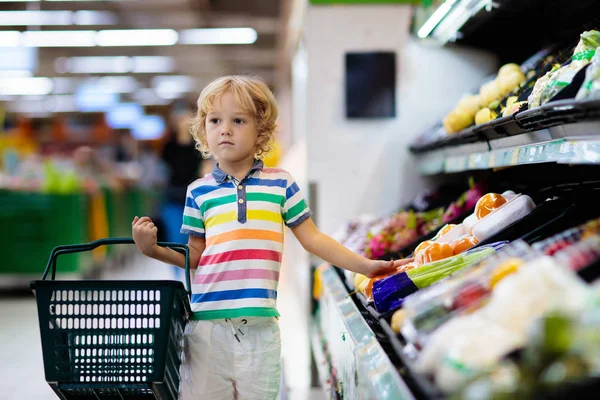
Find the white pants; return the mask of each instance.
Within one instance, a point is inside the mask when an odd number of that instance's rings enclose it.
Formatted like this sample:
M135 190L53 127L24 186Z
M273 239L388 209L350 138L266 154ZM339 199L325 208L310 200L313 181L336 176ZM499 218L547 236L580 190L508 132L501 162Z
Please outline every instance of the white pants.
M180 400L232 400L275 400L279 398L281 362L281 346L279 325L276 318L258 317L250 317L222 320L198 321L190 321L186 328L183 362L181 368Z

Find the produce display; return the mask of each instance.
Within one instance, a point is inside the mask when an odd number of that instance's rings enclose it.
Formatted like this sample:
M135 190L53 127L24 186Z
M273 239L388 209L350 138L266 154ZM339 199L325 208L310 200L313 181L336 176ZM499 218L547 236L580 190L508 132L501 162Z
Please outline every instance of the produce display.
M557 98L572 98L582 100L598 98L600 91L600 56L596 57L596 50L600 44L600 33L594 29L581 33L578 44L574 45L575 39L571 45L557 44L543 49L521 64L510 63L501 67L494 78L482 84L478 92L466 94L459 100L455 108L446 115L441 122L419 136L412 146L416 148L438 142L472 127L477 127L498 119L511 116L523 111L541 106ZM585 74L585 79L574 79L579 74ZM513 134L520 127L512 126ZM562 91L569 86L569 91ZM577 86L583 81L581 87Z
M574 275L570 274L549 257L540 257L522 265L517 271L505 277L493 290L486 304L472 313L457 316L441 326L432 334L415 365L419 372L433 375L437 386L445 392L450 392L455 390L475 373L491 367L507 354L525 345L527 333L537 318L550 311L579 312L585 304L587 295L587 286ZM480 335L484 330L486 335Z
M597 392L597 383L593 380L600 364L600 321L600 294L597 290L589 295L595 299L576 313L554 311L546 313L534 323L526 339L527 344L516 356L503 358L496 366L469 379L468 383L453 395L452 399L479 399L514 398L522 399L538 397L543 398L559 393L565 397L580 398ZM576 392L568 396L569 385L573 385Z
M576 96L577 100L596 98L600 95L600 49L597 48L594 56L591 61L591 65L587 68L584 82L581 87Z
M456 108L445 117L443 121L443 126L448 134L454 134L476 123L477 125L488 122L496 118L497 114L492 109L498 108L498 103L508 95L519 90L521 85L526 81L526 76L518 64L507 64L500 68L495 79L482 85L477 95L465 95L459 102Z
M578 44L574 51L571 62L567 65L554 69L537 81L531 94L528 99L529 108L533 108L545 104L571 83L576 74L583 68L590 63L595 54L596 50L600 45L600 32L593 30L582 33Z
M379 312L384 313L394 310L401 306L405 298L416 291L427 287L453 274L462 269L472 265L491 254L496 250L502 247L506 243L496 243L496 244L478 248L461 254L429 263L407 271L397 273L381 279L377 278L372 279L373 283L372 296L375 307Z
M413 244L421 237L429 234L437 230L438 234L434 240L446 232L449 226L439 228L443 225L460 217L473 210L478 201L485 193L485 186L483 182L475 183L470 179L469 189L464 192L455 200L445 207L438 207L439 201L433 201L420 196L412 203L425 211L417 211L413 209L400 211L386 218L378 218L371 216L365 216L351 221L332 236L350 250L372 259L377 259L397 257L398 253L407 246ZM437 197L431 193L429 197ZM458 253L446 254L450 256Z
M416 349L411 368L430 378L440 391L463 398L494 398L486 396L506 392L513 395L520 393L527 398L568 380L589 378L600 364L600 336L579 346L570 337L561 352L549 356L541 345L552 341L540 341L540 331L535 328L558 318L575 331L580 328L588 334L599 327L597 321L591 325L582 324L581 313L590 312L600 315L600 292L593 293L592 289L573 272L600 259L600 220L594 220L529 246L524 241L516 241L500 249L475 266L458 273L440 283L412 294L404 299L402 308L392 315L390 326ZM574 363L580 367L577 374L557 375L550 379L551 370ZM506 371L507 365L513 379L511 385L503 387L495 375ZM596 346L588 358L579 353L584 346ZM517 350L523 356L516 362L509 356ZM590 298L595 296L597 303L590 309ZM553 337L558 341L556 332L545 332ZM476 382L487 382L486 387L479 387ZM471 397L483 393L484 397Z

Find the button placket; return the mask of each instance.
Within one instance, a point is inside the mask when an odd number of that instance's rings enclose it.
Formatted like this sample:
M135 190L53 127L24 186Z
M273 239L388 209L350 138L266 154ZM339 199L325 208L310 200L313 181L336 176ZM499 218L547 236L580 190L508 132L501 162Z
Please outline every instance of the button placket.
M238 222L243 224L247 222L247 206L246 189L242 182L237 183L237 187L238 209Z

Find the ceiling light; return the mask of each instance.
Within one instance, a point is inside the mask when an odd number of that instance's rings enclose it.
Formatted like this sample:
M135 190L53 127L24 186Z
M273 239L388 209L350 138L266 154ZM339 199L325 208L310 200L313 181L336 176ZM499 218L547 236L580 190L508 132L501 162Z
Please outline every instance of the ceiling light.
M51 79L46 77L13 77L11 78L0 78L0 95L45 95L50 93L53 87L53 83Z
M118 19L116 15L110 12L100 11L78 10L80 11L75 11L72 17L73 23L76 25L115 25L118 23Z
M29 70L0 70L0 77L28 77L32 76L32 72Z
M26 31L22 33L23 37L23 45L30 47L90 47L95 46L95 41L96 31Z
M157 95L152 89L146 88L142 88L144 89L140 89L132 95L133 100L137 103L141 105L147 106L154 105L164 105L169 103L170 101L162 98Z
M138 88L138 84L137 80L133 77L129 76L108 76L97 79L97 84L100 90L111 93L132 93Z
M100 56L89 56L85 57L80 57L60 58L55 61L55 69L59 72L63 71L73 73L125 73L131 71L131 62L130 57L124 56L110 56L106 57Z
M152 79L152 85L159 96L165 99L174 99L180 97L184 93L194 91L196 88L197 83L194 79L188 76L157 76Z
M176 44L178 40L178 34L175 30L169 29L132 29L128 30L102 30L97 32L96 39L96 43L100 46L168 46Z
M17 26L40 25L70 25L72 22L72 17L73 13L70 11L0 11L0 26Z
M196 44L200 45L221 44L251 44L257 41L257 32L252 28L216 28L212 29L194 29L182 30L180 33L180 44Z
M62 94L73 93L76 87L76 83L74 79L70 78L53 78L53 89L52 93L57 94Z
M423 25L419 30L417 34L419 38L425 38L429 36L438 25L445 17L451 10L457 0L448 0L441 5L440 5L432 15Z
M53 113L60 112L73 112L78 111L74 95L54 95L52 96L47 96L43 101L46 110Z
M175 61L172 57L160 56L137 56L132 58L133 64L132 73L167 73L175 71Z
M0 31L0 42L2 47L16 47L20 46L21 42L21 32L17 31Z

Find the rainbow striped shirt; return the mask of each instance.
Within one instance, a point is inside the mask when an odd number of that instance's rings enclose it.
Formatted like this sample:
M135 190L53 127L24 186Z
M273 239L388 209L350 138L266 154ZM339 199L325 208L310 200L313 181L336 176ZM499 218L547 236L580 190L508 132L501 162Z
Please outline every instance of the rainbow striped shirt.
M206 248L201 257L192 284L192 304L193 318L202 320L257 316L268 317L279 316L276 306L277 290L283 248L284 224L292 228L310 217L310 211L292 176L284 170L264 168L262 161L257 160L242 182L222 171L217 165L211 174L190 184L188 188L181 233L206 238Z

